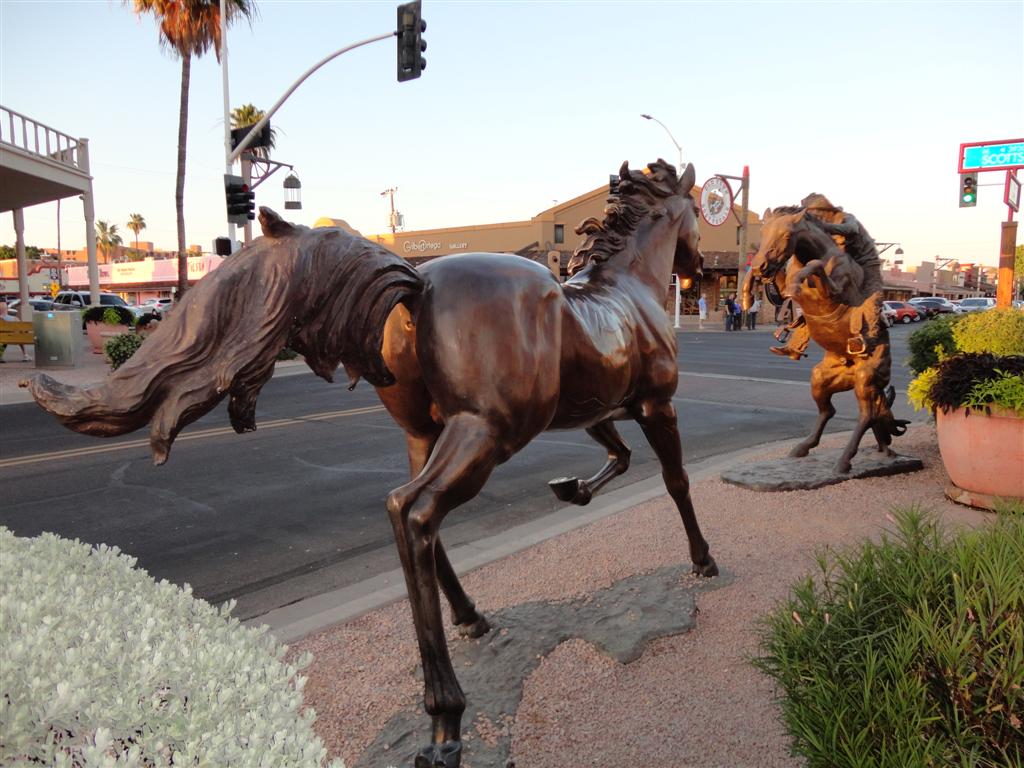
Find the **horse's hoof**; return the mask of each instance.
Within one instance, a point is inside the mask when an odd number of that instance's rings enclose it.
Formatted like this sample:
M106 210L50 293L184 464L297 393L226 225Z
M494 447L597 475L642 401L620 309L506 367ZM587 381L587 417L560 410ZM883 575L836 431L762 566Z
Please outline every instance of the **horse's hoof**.
M798 445L791 450L788 456L792 458L799 458L806 457L809 453L810 448Z
M549 486L559 500L579 505L586 505L592 500L592 493L586 482L575 478L557 478L549 482Z
M561 477L548 482L549 486L558 499L565 502L571 502L578 492L580 483L579 478L571 478Z
M480 637L489 632L491 628L490 624L483 615L479 615L475 621L457 624L457 631L460 636L470 639L475 639Z
M446 742L432 744L422 749L417 753L414 763L415 768L459 768L461 761L462 746L460 741L444 741Z
M841 461L835 465L835 470L837 474L849 474L851 470L851 462L845 462Z
M691 570L691 574L710 578L718 575L719 571L714 558L708 555L703 563L694 563Z

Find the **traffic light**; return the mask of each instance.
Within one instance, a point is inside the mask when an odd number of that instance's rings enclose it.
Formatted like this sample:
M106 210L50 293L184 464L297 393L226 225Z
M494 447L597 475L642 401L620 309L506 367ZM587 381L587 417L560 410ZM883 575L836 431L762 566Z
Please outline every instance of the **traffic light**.
M250 220L255 219L255 205L254 201L255 195L241 177L228 174L224 174L224 178L227 212L227 218L230 223L243 226Z
M421 0L414 0L398 6L397 11L397 78L399 82L419 78L426 65L426 61L421 54L427 49L427 42L421 38L426 29L426 24L421 15Z
M959 207L972 207L976 205L977 201L977 178L975 173L962 173L960 176L960 196Z

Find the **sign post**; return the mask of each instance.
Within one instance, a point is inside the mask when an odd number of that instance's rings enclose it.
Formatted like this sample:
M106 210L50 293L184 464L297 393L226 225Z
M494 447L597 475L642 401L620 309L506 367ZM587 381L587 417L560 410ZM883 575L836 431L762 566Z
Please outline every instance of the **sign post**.
M1020 186L1015 171L1024 167L1024 138L999 141L971 142L961 144L959 152L958 173L965 174L998 171L1006 171L1003 202L1008 206L1008 217L1001 227L1000 248L997 285L997 307L1012 307L1014 276L1014 269L1017 223L1014 219L1014 213L1019 210Z

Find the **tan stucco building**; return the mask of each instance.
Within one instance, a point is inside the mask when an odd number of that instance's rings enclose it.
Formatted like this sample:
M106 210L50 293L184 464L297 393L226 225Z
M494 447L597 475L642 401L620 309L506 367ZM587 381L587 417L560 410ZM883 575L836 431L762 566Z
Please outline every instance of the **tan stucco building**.
M540 212L530 220L524 221L363 235L416 264L444 255L477 252L517 253L558 269L563 279L569 257L584 239L574 231L580 223L591 216L601 219L610 190L607 184ZM728 293L735 292L738 260L738 231L740 208L734 207L734 215L721 226L713 227L701 218L701 248L705 256L705 274L700 286L694 285L684 293L684 313L696 314L696 302L702 290L707 293L709 308L718 308ZM755 214L748 213L748 242L752 254L760 238L761 220ZM314 227L335 226L355 232L344 220L323 216L314 223ZM693 187L694 200L699 200L701 187Z

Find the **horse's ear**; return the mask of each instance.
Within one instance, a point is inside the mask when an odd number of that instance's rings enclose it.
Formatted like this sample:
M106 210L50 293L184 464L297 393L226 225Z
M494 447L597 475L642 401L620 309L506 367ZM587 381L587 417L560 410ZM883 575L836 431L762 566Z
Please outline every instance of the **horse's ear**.
M678 187L679 194L685 195L689 195L695 184L695 169L692 163L688 163L686 167L682 172Z
M261 206L260 211L259 220L264 236L274 238L285 237L295 233L296 229L292 224L283 220L278 214L268 207Z
M619 176L620 180L628 180L630 177L630 171L628 165L628 159L622 163L622 164L619 170Z
M765 211L762 217L762 221L766 221L774 216L773 210L769 206Z

